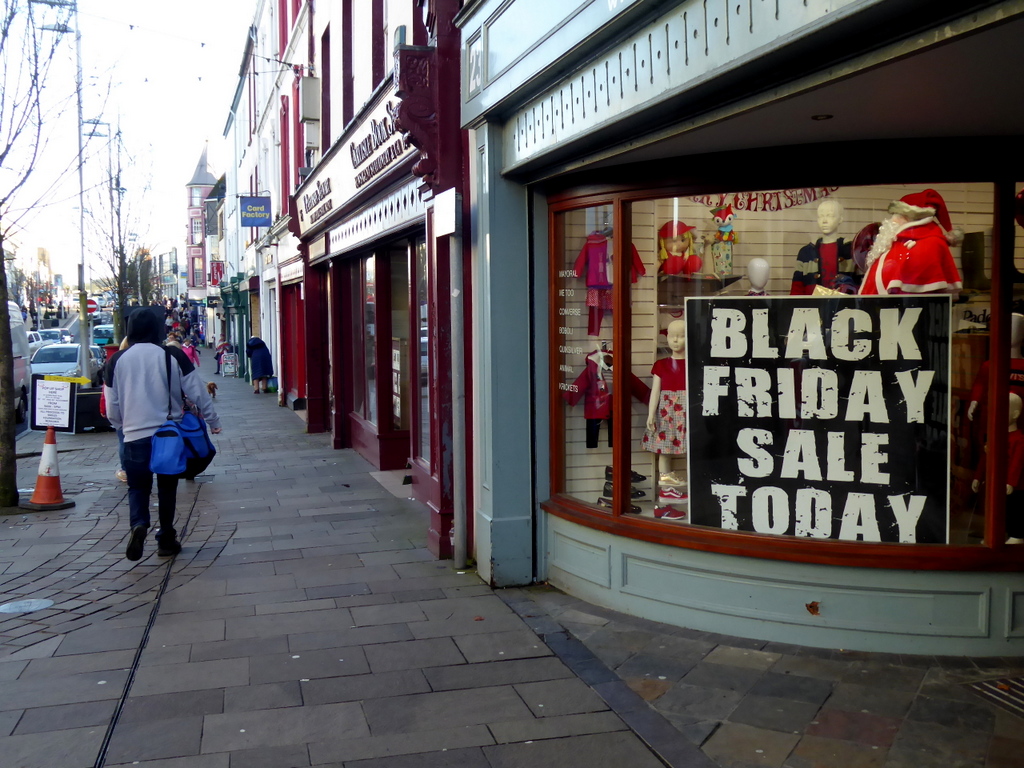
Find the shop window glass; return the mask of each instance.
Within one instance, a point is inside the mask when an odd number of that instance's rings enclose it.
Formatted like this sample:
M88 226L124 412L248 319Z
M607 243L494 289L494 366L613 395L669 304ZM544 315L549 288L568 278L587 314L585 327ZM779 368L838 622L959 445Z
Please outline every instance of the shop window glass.
M403 246L390 251L391 307L391 376L390 421L394 429L409 429L411 381L414 370L411 366L409 335L410 322L409 309L409 260L407 246Z
M601 205L562 214L556 227L555 311L553 321L556 339L554 361L557 374L558 407L562 413L558 419L563 435L562 468L560 481L562 492L605 508L611 505L612 481L612 400L615 353L612 342L612 294L614 262L614 234L612 230L612 205ZM631 418L639 424L646 410L647 386L637 378L629 376ZM639 272L634 268L632 276L639 279Z
M375 256L371 255L365 259L364 265L362 299L363 356L365 375L365 400L362 413L363 418L372 424L377 424L377 329L376 306L376 271Z
M615 319L601 306L589 268L612 252L611 204L558 213L553 224L553 356L558 392L556 491L600 508L610 505L604 470L612 462L603 411L593 410L610 380L612 323L628 323L631 348L628 373L653 390L648 402L627 374L629 412L614 416L629 422L631 497L616 513L669 524L827 540L978 545L985 534L981 496L973 491L985 443L978 382L988 350L994 191L993 184L926 184L826 187L672 197L623 203L631 241L626 258L639 257L627 307ZM881 223L881 239L894 238L893 250L871 249ZM893 235L886 224L894 215L903 232ZM929 207L940 212L928 224Z
M352 330L352 371L359 371L364 370L366 366L364 359L364 346L361 342L363 335L363 323L365 300L363 287L365 282L364 273L364 260L353 262L352 269L352 276L353 282L358 288L358 300L354 298L348 305ZM365 413L366 391L366 384L365 377L361 375L352 375L351 379L353 393L352 412L361 415Z
M419 427L417 431L418 456L429 462L431 456L430 433L429 341L427 270L427 249L425 240L418 240L416 244L416 273L417 323L418 332L416 341L417 351L414 362L414 367L417 372L414 384L419 394Z

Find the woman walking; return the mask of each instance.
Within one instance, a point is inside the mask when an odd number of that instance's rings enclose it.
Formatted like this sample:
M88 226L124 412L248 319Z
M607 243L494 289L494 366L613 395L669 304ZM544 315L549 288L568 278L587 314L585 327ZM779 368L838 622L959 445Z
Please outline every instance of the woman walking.
M270 352L265 343L258 336L253 336L246 344L246 355L251 360L250 371L255 394L262 392L266 393L268 381L273 374L272 360Z

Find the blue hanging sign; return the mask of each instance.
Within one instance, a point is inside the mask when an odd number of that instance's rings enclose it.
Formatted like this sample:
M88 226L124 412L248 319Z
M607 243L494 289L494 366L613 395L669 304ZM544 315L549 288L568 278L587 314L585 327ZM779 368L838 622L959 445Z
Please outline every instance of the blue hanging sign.
M272 223L270 196L266 197L241 197L240 211L241 217L241 223L243 227L269 227Z

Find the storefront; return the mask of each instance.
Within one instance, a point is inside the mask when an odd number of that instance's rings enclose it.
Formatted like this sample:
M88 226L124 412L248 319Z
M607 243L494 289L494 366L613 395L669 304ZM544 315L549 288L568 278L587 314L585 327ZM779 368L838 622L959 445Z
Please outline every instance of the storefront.
M1014 360L1021 358L1024 319L1010 321L1022 257L1013 218L1024 170L985 159L1014 157L1024 125L1007 111L977 119L988 94L974 90L943 127L883 108L887 83L909 84L919 111L930 112L932 92L911 74L925 69L939 83L958 82L969 62L1015 59L1024 6L996 8L946 23L943 47L927 34L877 48L826 72L792 70L774 84L763 75L771 61L797 67L788 46L798 40L803 61L822 60L836 33L907 19L857 16L854 4L774 2L775 14L758 14L753 6L682 2L668 11L652 3L590 4L566 20L552 8L530 42L499 35L521 4L478 3L462 21L468 79L463 111L478 159L474 180L476 286L486 297L476 315L478 382L493 382L478 394L477 561L495 584L542 579L600 605L693 628L800 644L909 653L1012 655L1024 648L1024 545L1015 544L1024 515ZM546 78L550 49L573 50L581 45L579 69ZM738 101L727 93L742 74L761 84ZM971 69L971 83L997 74ZM500 321L518 306L516 327Z
M428 204L423 201L422 183L411 171L420 154L394 127L398 103L393 82L389 78L379 87L371 101L329 151L296 193L295 234L301 239L306 255L302 274L301 294L289 298L282 270L283 312L302 312L307 345L306 380L309 429L331 431L335 448L352 447L381 470L411 468L412 494L432 507L431 540L436 554L446 553L451 512L441 513L442 470L436 448L451 412L437 407L439 384L432 374L440 358L437 328L446 321L446 301L438 304L435 291L447 284L437 279L436 249L427 239Z

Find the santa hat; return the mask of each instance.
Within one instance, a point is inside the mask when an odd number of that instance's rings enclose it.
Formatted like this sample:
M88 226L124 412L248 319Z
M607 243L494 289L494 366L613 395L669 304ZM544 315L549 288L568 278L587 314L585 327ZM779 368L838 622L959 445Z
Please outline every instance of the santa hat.
M658 231L658 237L662 239L666 239L678 236L695 229L695 226L690 226L680 221L671 221L664 224Z
M897 201L892 202L887 209L889 213L901 215L910 221L914 221L934 216L940 225L947 231L952 231L952 223L945 202L939 193L933 189L927 189L922 192L909 194Z

